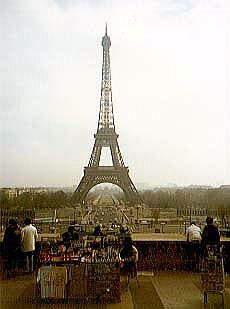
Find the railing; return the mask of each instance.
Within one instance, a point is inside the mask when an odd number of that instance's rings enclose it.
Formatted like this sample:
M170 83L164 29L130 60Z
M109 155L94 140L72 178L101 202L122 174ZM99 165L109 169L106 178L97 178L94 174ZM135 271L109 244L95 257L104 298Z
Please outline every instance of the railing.
M162 271L191 271L195 270L199 271L199 265L200 251L199 244L194 244L194 250L198 253L194 261L191 260L190 255L190 250L189 246L187 242L182 240L164 240L142 241L138 240L133 242L137 249L139 254L138 269L140 271L149 271L153 272ZM230 241L226 240L222 242L223 248L223 257L225 272L230 273ZM0 276L3 280L5 271L5 260L1 254L0 263ZM19 273L23 272L24 265L23 260L18 260L18 271ZM38 242L35 257L35 261L40 253L40 242ZM195 263L195 269L191 268L191 262L194 266ZM50 242L53 240L49 240L49 244Z
M134 243L139 253L138 271L153 271L153 272L161 270L165 271L168 270L178 271L199 270L199 263L202 256L202 247L198 244L194 244L193 251L197 253L194 261L191 260L191 246L185 241L166 240L162 241L135 241ZM230 240L222 242L223 248L223 256L225 271L230 273ZM195 264L193 268L191 268L191 264Z

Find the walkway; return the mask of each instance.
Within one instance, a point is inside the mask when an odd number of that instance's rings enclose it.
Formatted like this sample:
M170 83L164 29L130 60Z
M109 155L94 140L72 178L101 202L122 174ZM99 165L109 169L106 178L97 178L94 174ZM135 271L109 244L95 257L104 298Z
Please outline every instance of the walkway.
M204 308L203 303L203 299L200 287L200 274L191 274L183 272L161 272L156 274L146 273L139 273L140 288L138 288L135 280L131 281L128 291L123 288L122 293L121 303L116 304L98 305L58 304L41 304L39 300L36 301L36 288L34 275L21 276L13 280L0 281L0 288L1 300L0 309L30 309L34 308L49 309L70 309L74 308L79 309L138 309L197 309ZM210 295L208 299L208 304L205 309L221 309L221 297L217 295ZM225 308L230 308L230 278L229 275L226 279Z

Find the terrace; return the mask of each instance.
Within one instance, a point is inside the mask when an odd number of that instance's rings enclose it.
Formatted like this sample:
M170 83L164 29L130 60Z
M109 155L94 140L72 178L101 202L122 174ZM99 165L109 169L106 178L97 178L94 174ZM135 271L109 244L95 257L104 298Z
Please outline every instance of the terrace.
M182 248L185 243L185 239L183 235L167 234L134 234L133 239L140 253L140 258L138 278L141 287L138 287L135 279L131 280L128 290L126 290L124 282L125 277L121 277L121 302L117 303L101 304L78 304L73 301L62 303L44 303L38 296L36 285L36 277L35 273L30 275L17 275L14 279L1 281L0 289L1 297L1 309L8 309L15 308L19 309L42 308L83 308L140 309L145 309L154 308L158 309L169 308L181 309L204 308L200 274L199 272L189 272L183 265L177 264L173 265L174 258L161 253L161 267L158 263L160 259L156 260L154 266L150 264L145 264L148 257L145 256L143 248L154 248L157 246L158 250L162 244L175 249L176 242ZM208 303L205 308L210 309L222 308L220 295L214 294L208 294ZM225 272L225 308L230 308L230 280L229 273ZM230 241L226 238L222 238L222 242L228 250ZM228 268L228 260L226 266Z

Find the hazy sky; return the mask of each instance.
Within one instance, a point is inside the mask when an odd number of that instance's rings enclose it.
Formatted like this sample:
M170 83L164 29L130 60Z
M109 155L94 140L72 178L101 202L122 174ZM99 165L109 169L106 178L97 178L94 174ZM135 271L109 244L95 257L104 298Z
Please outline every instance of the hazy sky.
M1 34L0 69L1 93L1 128L0 186L4 186L77 185L83 174L83 168L88 164L94 141L93 135L96 131L99 111L102 56L101 40L107 20L109 34L112 42L111 51L112 86L116 130L119 135L118 141L125 163L129 168L131 177L135 184L141 182L157 185L175 183L179 185L200 184L218 185L230 182L230 35L230 11L229 0L169 0L131 1L117 0L111 1L81 0L1 0L0 4Z

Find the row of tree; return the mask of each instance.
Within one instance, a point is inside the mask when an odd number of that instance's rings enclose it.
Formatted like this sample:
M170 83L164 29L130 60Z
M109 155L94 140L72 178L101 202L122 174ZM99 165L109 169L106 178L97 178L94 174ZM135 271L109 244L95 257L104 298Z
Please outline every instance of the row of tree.
M4 192L0 192L0 204L2 209L33 209L54 208L69 207L73 207L72 197L72 193L66 193L62 191L57 191L55 192L44 192L38 193L26 192L22 193L17 196L10 198Z
M179 189L174 191L166 190L151 190L139 192L144 203L149 207L162 208L205 208L215 209L218 208L230 208L230 190L226 191L219 189L195 190ZM73 193L60 191L52 192L41 192L39 193L25 192L13 198L9 198L5 192L1 190L0 193L0 205L2 209L34 209L51 208L72 207L76 206L75 202L73 198ZM89 203L94 201L100 192L89 192L87 196ZM124 195L114 191L113 194L120 203L124 199Z
M188 190L190 189L179 189L173 192L169 190L165 191L161 190L155 191L151 190L145 191L140 193L145 204L149 205L150 207L167 208L202 208L216 209L217 208L225 208L230 207L230 190L226 191L221 189L216 188L214 189L208 189L204 190L196 189Z

